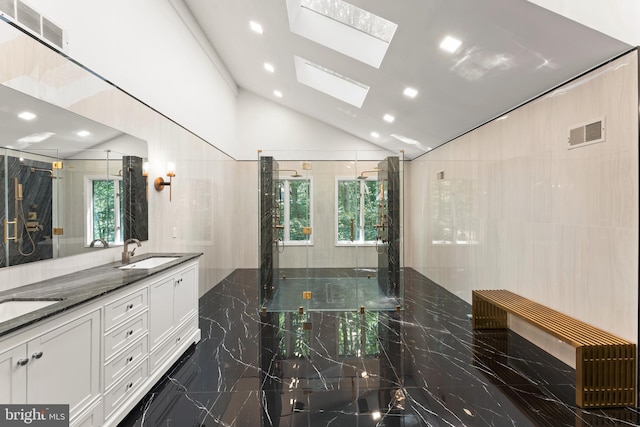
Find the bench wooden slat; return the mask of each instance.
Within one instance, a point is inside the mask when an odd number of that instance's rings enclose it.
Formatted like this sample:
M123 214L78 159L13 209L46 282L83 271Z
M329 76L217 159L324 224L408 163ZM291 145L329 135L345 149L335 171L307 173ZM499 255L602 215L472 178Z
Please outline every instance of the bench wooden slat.
M561 340L576 348L576 403L581 407L601 408L627 406L636 406L636 345L613 334L506 290L473 290L473 328L478 329L508 328L508 314L515 316Z

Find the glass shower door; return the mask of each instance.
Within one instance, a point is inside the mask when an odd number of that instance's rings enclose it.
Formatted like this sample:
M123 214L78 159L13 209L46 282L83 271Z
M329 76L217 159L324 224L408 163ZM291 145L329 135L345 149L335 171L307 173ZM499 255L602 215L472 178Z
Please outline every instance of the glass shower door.
M315 160L321 153L276 152L272 153L259 152L260 208L260 293L261 307L267 311L299 311L388 310L402 307L402 196L403 160L401 155L385 152L354 152L334 153L335 160Z

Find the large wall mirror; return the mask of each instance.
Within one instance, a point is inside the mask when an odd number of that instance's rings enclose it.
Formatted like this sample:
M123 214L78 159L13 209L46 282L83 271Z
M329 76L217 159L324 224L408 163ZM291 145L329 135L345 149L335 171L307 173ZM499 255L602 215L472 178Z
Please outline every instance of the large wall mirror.
M148 183L146 173L147 143L142 140L42 101L0 84L0 222L0 267L4 267L72 255L122 244L127 238L148 239Z

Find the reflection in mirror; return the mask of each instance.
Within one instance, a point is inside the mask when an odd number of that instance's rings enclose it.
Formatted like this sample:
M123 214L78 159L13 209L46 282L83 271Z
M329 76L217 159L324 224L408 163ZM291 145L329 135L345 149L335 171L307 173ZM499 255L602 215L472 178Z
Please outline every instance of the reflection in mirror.
M6 148L0 148L0 220L3 224L0 234L0 267L8 266L72 255L121 244L129 237L148 240L148 226L147 181L143 168L147 153L146 142L0 85L0 145Z

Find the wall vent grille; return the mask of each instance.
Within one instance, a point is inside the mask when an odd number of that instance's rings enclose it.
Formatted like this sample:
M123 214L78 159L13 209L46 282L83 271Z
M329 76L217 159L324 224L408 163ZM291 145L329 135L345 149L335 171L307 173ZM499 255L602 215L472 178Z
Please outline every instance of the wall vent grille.
M15 18L15 1L13 0L0 0L0 14L12 19L13 21Z
M44 38L50 41L57 46L62 48L64 44L64 30L60 27L55 24L48 19L44 17L42 19L42 34Z
M568 148L571 149L591 144L603 142L605 141L605 119L601 117L601 119L577 126L573 128L569 129Z
M60 49L64 49L66 45L66 32L60 27L31 7L19 0L0 0L0 13L12 21L44 41Z

